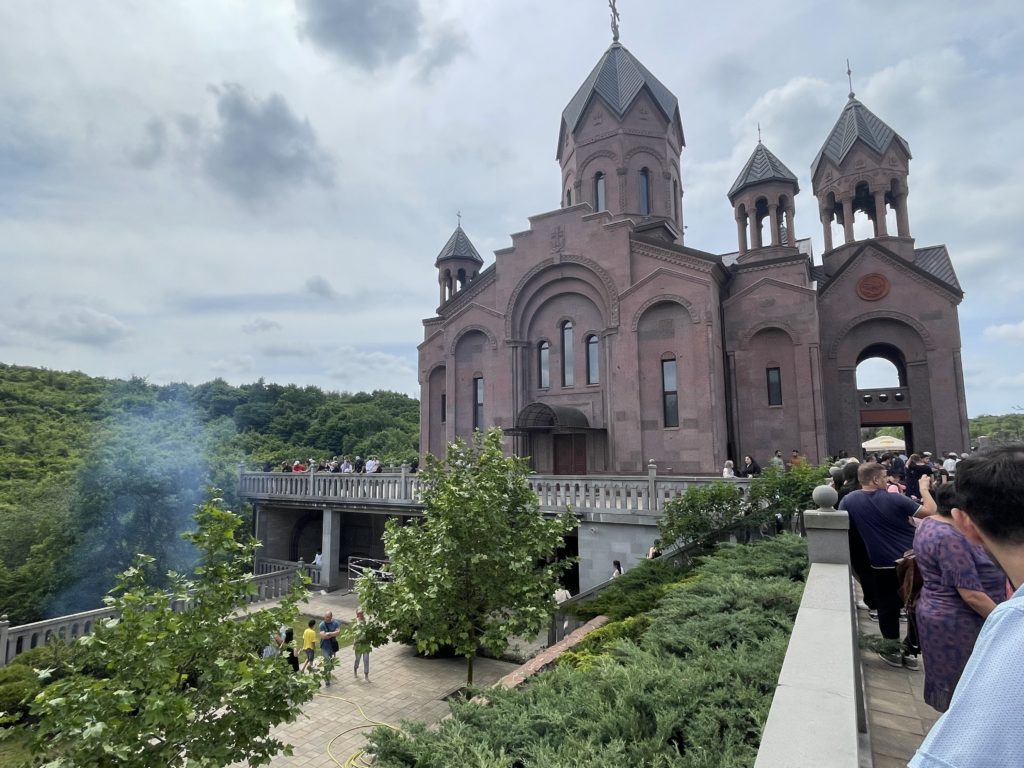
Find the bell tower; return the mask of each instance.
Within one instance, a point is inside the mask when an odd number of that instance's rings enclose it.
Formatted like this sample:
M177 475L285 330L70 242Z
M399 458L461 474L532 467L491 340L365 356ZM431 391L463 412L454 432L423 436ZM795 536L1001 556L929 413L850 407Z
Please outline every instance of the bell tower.
M444 305L475 280L484 262L461 226L461 216L460 223L438 255L435 261L435 266L438 270L439 294L439 305Z
M759 140L755 149L729 191L728 197L733 206L737 224L738 256L740 262L776 254L775 248L796 247L794 196L799 192L797 177ZM769 253L761 253L766 248L774 249Z
M854 223L856 213L864 214L871 223L873 239L884 240L886 248L911 261L914 250L907 209L909 164L911 154L908 142L862 104L851 91L846 105L811 166L813 192L818 201L824 241L823 261L827 271L832 272L844 261L846 250L842 246L856 242ZM834 220L841 228L841 242L834 242L832 226ZM894 213L895 233L885 219L890 211Z

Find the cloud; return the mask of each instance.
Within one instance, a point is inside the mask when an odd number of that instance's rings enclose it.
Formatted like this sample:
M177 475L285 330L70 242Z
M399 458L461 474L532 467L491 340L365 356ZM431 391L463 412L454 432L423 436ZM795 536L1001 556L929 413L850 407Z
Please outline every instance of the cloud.
M986 339L999 340L1024 341L1024 320L1023 322L987 326L983 331L983 335Z
M272 94L263 101L251 95L239 84L226 84L210 89L217 99L217 114L219 122L212 141L204 147L203 168L210 181L240 202L251 204L262 202L283 191L310 183L325 187L332 186L334 178L334 161L321 146L308 120L297 118L282 95Z
M308 39L320 50L367 71L372 71L412 53L418 48L423 16L418 0L300 0L296 0L300 18L298 29L300 36Z
M160 118L153 118L146 123L143 140L139 146L130 153L130 159L133 165L140 168L147 169L151 168L163 158L167 150L168 134L166 123Z
M438 70L443 69L453 62L458 56L469 50L468 38L461 30L449 27L445 27L425 48L420 57L418 63L420 70L419 76L421 81L428 82Z
M276 330L280 330L282 326L279 322L261 317L257 317L252 320L244 324L242 328L243 332L250 335L270 332Z
M332 300L338 297L337 293L333 288L327 279L320 275L313 275L306 280L305 287L306 291L322 298Z
M43 342L67 342L94 347L108 347L131 336L131 329L115 316L73 298L59 299L55 296L52 300L24 299L13 302L4 323L0 328L6 326L5 343L20 342L35 346Z

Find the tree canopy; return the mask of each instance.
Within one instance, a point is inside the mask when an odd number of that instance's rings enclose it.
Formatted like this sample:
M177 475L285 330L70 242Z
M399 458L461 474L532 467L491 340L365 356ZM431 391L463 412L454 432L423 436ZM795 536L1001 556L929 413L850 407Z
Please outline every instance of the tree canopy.
M155 563L152 557L139 554L133 566L118 577L116 587L104 602L117 611L117 617L100 623L94 634L78 640L70 669L59 670L61 678L44 688L30 707L38 721L34 728L36 754L50 768L149 768L156 765L221 766L244 760L249 765L266 765L274 754L291 749L270 735L271 726L296 719L299 705L312 698L320 682L320 675L296 675L282 657L261 658L260 651L278 627L293 623L305 587L297 580L279 607L236 617L235 612L255 590L246 576L256 544L251 537L238 537L241 518L224 509L219 499L201 505L196 512L197 531L184 535L201 557L191 576L169 573L167 588L152 586L145 577ZM174 611L174 602L188 602L186 610ZM44 677L58 670L41 670Z
M369 574L359 580L357 590L369 621L369 632L376 644L390 638L412 640L420 652L435 653L447 645L467 660L467 679L472 684L473 659L481 648L500 656L513 636L534 636L545 627L554 609L558 577L572 562L554 562L555 553L578 523L569 511L551 519L539 513L537 496L527 485L528 468L523 458L503 455L501 430L476 434L471 445L458 440L450 446L445 460L429 459L420 481L425 509L423 517L404 524L389 519L384 536L390 578L382 581Z

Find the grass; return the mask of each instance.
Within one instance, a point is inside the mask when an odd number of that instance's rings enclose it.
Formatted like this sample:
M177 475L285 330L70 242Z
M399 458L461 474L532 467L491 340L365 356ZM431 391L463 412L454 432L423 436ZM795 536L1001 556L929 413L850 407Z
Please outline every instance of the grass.
M4 737L0 742L0 767L5 768L28 765L33 755L31 748L31 738L29 733L20 729L11 729L4 733Z

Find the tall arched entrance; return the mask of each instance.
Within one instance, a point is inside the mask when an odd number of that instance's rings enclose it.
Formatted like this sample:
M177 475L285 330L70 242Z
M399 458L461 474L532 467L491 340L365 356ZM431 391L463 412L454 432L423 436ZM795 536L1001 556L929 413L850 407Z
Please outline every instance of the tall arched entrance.
M524 437L523 454L529 456L530 468L542 474L585 475L596 454L600 453L602 459L606 449L605 430L591 427L585 414L576 408L539 402L533 402L524 407L517 416L515 429L508 432Z
M889 342L876 342L865 347L856 358L857 404L859 412L859 425L862 429L872 427L897 427L902 429L907 452L914 453L914 419L908 384L906 359L902 350Z

